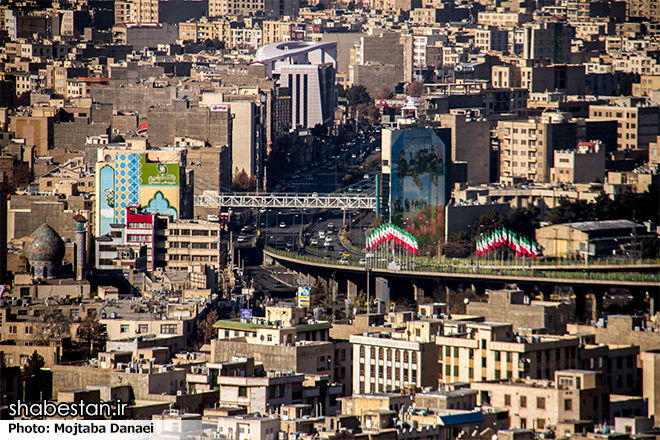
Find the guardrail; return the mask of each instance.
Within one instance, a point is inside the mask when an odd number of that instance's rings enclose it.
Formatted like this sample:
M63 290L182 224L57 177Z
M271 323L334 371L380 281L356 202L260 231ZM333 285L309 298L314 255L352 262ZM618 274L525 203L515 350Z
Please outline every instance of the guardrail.
M562 271L558 270L546 271L540 270L533 266L529 268L496 268L471 265L465 265L462 259L460 265L448 264L425 264L421 258L409 263L407 268L404 263L400 270L412 272L440 273L474 275L524 277L552 279L610 281L623 281L660 283L660 274L582 271ZM273 254L306 262L344 266L350 266L366 270L364 259L353 257L345 257L341 258L299 255L289 252L274 249L266 246L264 250ZM371 267L370 270L386 269L386 267Z

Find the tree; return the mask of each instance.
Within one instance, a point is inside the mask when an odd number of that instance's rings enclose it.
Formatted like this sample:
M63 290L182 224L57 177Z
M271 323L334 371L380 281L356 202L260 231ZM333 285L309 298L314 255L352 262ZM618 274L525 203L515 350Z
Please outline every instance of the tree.
M44 310L42 322L37 324L34 329L34 338L37 343L41 345L49 345L50 341L59 339L70 335L71 318L64 315L53 306L50 306Z
M660 239L656 236L651 237L645 237L641 242L641 258L648 259L655 259L660 258Z
M364 86L360 85L354 85L347 90L346 95L350 107L355 107L359 105L371 102L371 97Z
M376 93L375 97L378 99L391 99L394 95L393 91L388 86L384 86Z
M105 326L98 321L94 316L86 316L83 320L77 330L78 339L83 342L84 342L86 347L89 347L91 353L98 347L104 350L108 335Z
M325 282L320 280L310 289L310 304L317 307L323 304L327 301L327 290Z
M621 80L617 88L616 93L618 95L626 96L630 96L632 92L632 87L634 83L639 83L640 79L640 75L635 73L629 73L624 76Z
M554 224L559 224L571 222L575 222L588 221L594 219L592 207L586 200L578 200L572 201L566 198L561 198L558 205L549 212L549 221Z
M380 112L373 104L369 103L365 103L357 106L356 109L361 119L365 119L369 121L369 123L374 124L378 123L380 120Z
M421 97L423 94L424 90L424 86L422 82L415 80L408 87L408 95L414 97Z
M251 176L243 169L239 171L237 167L234 176L232 183L232 189L236 191L240 191L245 192L250 191L254 191L256 187L256 176Z
M481 215L477 221L473 225L472 229L474 236L479 237L479 236L488 234L501 228L503 223L503 217L496 209L492 209L485 214Z
M52 387L52 376L50 371L43 370L45 363L44 358L35 350L29 358L27 363L23 368L21 381L22 379L24 394L26 403L50 398Z
M318 123L310 130L312 135L318 138L323 138L327 137L328 133L328 127L325 125Z
M213 310L208 314L206 318L197 324L197 329L195 339L194 348L196 352L204 345L209 343L213 339L218 335L214 327L214 325L219 319L217 311Z
M526 237L535 237L536 231L538 224L537 218L539 214L538 208L534 207L530 209L524 208L515 208L510 210L502 222L502 226L513 232L518 233Z
M449 235L447 240L442 247L443 254L448 258L467 258L471 252L471 240L465 231L458 231L460 232L449 234Z
M28 360L27 364L23 367L23 376L27 377L39 374L42 370L45 365L45 361L43 357L35 350L34 351Z

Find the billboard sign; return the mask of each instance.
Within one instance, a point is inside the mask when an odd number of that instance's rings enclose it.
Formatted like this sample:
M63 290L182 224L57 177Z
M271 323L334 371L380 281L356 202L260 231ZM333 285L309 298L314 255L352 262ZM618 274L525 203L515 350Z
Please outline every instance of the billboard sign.
M175 163L148 163L144 162L141 166L141 180L140 184L143 186L179 186L179 164Z
M211 105L210 110L213 112L229 112L230 106L226 104L220 104L218 105Z
M310 300L311 288L309 287L299 287L298 290L298 306L301 307L309 307L310 305Z
M426 243L434 243L444 235L444 209L451 193L450 182L451 158L450 154L451 130L447 128L437 129L423 128L417 129L392 130L391 163L392 164L390 194L391 223L403 228L418 239L423 238Z

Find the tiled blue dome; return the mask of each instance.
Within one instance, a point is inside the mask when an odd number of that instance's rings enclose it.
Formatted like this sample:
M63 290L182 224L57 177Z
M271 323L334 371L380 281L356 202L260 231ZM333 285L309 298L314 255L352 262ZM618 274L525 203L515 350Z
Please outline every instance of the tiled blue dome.
M46 262L53 263L59 265L64 257L65 251L65 244L57 232L50 226L44 223L32 233L26 242L24 249L24 255L33 267L35 263Z

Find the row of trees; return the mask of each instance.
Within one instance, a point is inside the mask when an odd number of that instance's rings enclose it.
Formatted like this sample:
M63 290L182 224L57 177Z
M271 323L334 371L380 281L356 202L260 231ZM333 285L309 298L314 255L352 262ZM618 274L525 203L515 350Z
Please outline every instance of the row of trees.
M592 202L562 198L556 207L549 212L548 219L553 224L599 220L610 220L625 219L639 222L652 221L657 223L660 219L660 193L650 186L648 191L640 193L625 192L618 201L612 200L609 195L603 192Z

